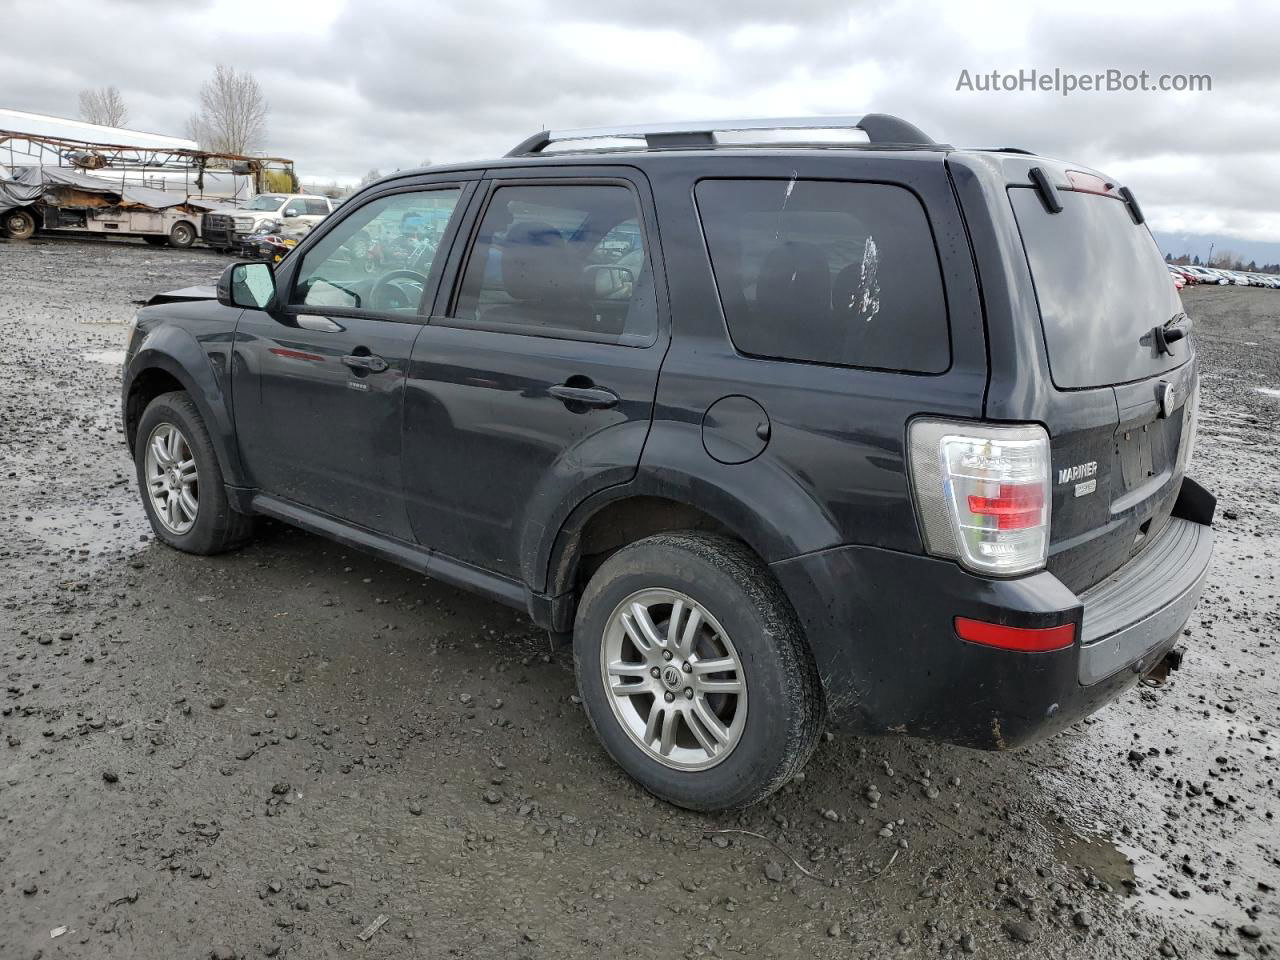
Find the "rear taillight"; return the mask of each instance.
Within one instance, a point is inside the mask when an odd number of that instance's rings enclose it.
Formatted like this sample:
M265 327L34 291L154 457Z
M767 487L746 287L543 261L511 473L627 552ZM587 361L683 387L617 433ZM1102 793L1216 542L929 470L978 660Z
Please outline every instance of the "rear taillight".
M919 420L909 426L910 469L926 548L933 555L952 557L971 570L984 573L1011 575L1038 569L1045 564L1049 536L1050 456L1048 435L1040 425L1016 426Z

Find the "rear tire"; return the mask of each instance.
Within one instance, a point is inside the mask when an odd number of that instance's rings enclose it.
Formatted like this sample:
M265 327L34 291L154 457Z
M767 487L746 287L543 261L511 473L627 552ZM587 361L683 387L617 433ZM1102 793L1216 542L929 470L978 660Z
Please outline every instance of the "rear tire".
M196 229L188 222L179 222L172 227L169 233L168 242L171 247L182 249L190 248L197 238Z
M648 791L672 804L701 812L752 805L779 789L806 764L822 732L825 714L819 680L797 618L766 566L741 543L719 535L684 532L654 535L617 551L592 576L579 603L574 635L574 656L580 694L594 730L613 759ZM647 635L661 642L645 647L633 638ZM667 735L669 713L676 716Z
M220 553L243 544L252 535L253 517L232 510L224 486L223 475L208 431L192 399L184 392L176 391L160 395L150 402L139 421L134 453L140 496L156 538L181 551L204 555Z
M36 219L30 211L23 209L13 209L4 214L3 221L5 232L11 239L25 240L30 238L34 235L36 228Z

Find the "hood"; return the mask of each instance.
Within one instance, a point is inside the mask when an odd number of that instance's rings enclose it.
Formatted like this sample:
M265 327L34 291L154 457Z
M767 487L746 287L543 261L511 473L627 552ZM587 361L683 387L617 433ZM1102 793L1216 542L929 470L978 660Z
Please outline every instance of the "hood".
M199 285L156 294L145 301L144 306L151 306L172 303L211 300L216 300L216 288L212 285Z

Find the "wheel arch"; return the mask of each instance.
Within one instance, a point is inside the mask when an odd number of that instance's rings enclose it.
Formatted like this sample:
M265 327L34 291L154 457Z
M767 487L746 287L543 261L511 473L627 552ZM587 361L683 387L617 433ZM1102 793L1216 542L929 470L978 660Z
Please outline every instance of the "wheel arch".
M777 509L775 490L773 510L766 501L769 488L749 482L731 487L709 484L706 478L685 477L683 483L673 485L671 476L642 475L629 483L608 488L582 502L565 519L553 537L546 538L545 566L539 564L533 572L544 576L541 585L532 585L535 602L531 611L536 621L556 632L570 631L580 591L596 568L621 547L654 534L686 529L720 533L744 544L764 565L838 542L838 536L826 516L815 517L810 524L788 525L787 511Z
M220 378L198 343L187 334L172 327L165 327L153 332L128 364L123 389L123 415L126 438L131 453L136 446L137 426L146 407L155 397L173 390L182 390L190 396L207 427L226 483L232 485L244 485L244 476L239 459L230 412L230 405Z

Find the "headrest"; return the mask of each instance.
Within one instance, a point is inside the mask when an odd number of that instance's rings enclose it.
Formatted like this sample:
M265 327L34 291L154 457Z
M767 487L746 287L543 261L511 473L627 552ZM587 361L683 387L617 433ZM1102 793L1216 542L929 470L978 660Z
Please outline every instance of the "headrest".
M758 311L773 324L783 324L808 319L811 323L821 320L824 324L829 316L832 290L830 272L826 256L820 247L810 243L787 241L770 252L763 262L756 283L756 303Z
M510 226L500 244L501 256L500 266L503 286L513 299L541 301L564 299L574 293L566 241L557 229L545 222L529 220L517 222Z

